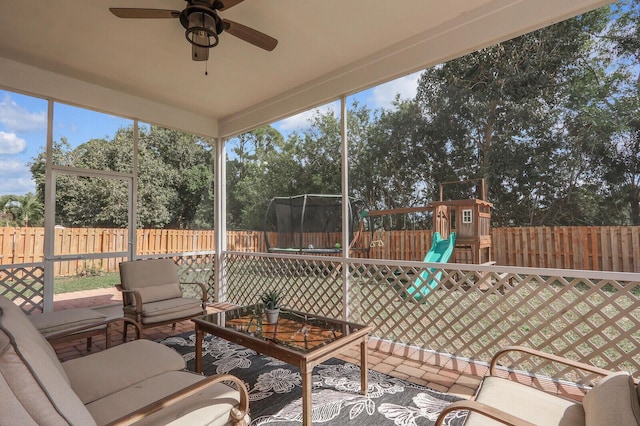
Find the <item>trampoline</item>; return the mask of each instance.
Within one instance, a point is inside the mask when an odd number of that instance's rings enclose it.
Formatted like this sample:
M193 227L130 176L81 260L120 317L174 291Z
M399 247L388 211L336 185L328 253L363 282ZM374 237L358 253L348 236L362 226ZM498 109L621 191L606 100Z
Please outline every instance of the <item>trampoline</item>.
M318 194L304 194L295 196L283 197L274 197L270 202L266 210L264 230L266 246L268 251L274 253L298 253L331 254L342 253L342 195ZM350 245L353 245L354 235L354 229L360 220L359 211L364 205L363 201L350 197L348 209L349 213Z

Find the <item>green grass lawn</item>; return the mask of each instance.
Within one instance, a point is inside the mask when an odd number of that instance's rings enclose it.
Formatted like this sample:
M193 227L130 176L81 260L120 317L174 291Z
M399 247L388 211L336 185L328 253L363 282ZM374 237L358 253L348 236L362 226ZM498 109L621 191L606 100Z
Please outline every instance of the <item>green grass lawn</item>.
M112 288L121 281L118 273L105 273L100 275L81 277L62 277L54 279L54 294L59 294L84 290L88 290L102 288Z
M104 274L81 277L77 276L73 277L60 277L54 279L54 294L60 294L85 290L104 288L111 288L118 284L120 280L119 273L104 273ZM9 298L18 297L24 297L28 298L32 296L35 290L40 292L42 284L30 281L24 284L9 280L1 284L4 295Z

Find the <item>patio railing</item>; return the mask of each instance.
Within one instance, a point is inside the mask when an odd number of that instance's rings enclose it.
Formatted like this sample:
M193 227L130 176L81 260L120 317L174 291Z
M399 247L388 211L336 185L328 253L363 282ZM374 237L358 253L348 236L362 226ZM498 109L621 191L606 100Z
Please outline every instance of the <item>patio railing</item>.
M0 267L0 296L3 296L11 300L27 313L42 312L44 297L44 263L24 263Z
M373 335L379 338L461 358L487 362L498 349L508 345L523 345L594 364L600 367L637 373L640 369L640 274L451 264L442 270L440 264L353 259L348 267L349 286L346 294L341 263L336 258L231 252L225 255L226 298L228 302L240 304L256 303L261 292L272 287L283 292L286 306L292 309L315 312L319 315L341 317L346 303L347 320L374 326ZM569 372L548 364L542 364L544 374L564 378ZM425 273L421 288L415 289L417 277ZM420 289L426 294L418 302L413 295Z
M381 339L437 353L452 355L460 359L487 362L498 349L508 345L525 345L608 369L629 371L633 374L640 372L640 274L453 264L434 264L366 259L350 259L345 269L338 257L236 252L225 252L222 274L226 279L222 300L240 305L258 302L258 295L267 289L279 289L283 294L286 307L374 326L373 335ZM41 309L43 282L42 264L22 264L0 269L0 294L7 296L28 310ZM167 255L174 258L184 279L208 282L210 296L214 295L213 281L214 259L211 253L184 253ZM577 380L575 374L549 364L542 364L544 375Z
M44 308L44 275L45 263L40 261L35 263L7 265L0 265L0 296L4 296L13 301L27 313L42 312ZM201 251L199 252L191 252L144 256L145 259L171 257L174 261L178 269L178 273L182 282L202 282L206 284L210 296L214 294L214 257L212 251ZM118 262L125 259L114 258L109 260Z

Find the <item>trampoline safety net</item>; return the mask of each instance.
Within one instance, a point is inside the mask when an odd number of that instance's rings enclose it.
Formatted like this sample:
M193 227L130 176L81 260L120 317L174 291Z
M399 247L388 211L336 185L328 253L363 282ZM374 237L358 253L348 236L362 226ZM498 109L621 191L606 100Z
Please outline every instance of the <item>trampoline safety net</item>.
M341 253L342 229L342 195L314 194L306 194L288 197L274 197L269 204L265 216L265 239L268 251L273 252L334 253ZM361 200L349 198L350 202L348 209L350 217L349 221L350 235L348 241L352 240L354 228L358 224L359 212L363 204Z

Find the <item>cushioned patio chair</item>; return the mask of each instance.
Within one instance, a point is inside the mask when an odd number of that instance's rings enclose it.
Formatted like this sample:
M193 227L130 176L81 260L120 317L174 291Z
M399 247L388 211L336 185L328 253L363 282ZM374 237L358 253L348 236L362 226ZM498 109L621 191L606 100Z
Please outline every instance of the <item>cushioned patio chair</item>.
M153 327L165 324L174 324L179 321L206 314L207 292L203 283L180 283L175 263L169 258L159 259L122 262L119 266L121 283L115 287L123 293L123 311L125 318L129 318L138 323L141 329ZM196 286L201 294L201 298L187 297L183 295L182 285L189 285ZM123 332L125 341L127 336L128 323L125 323Z
M640 392L637 381L627 372L614 372L525 347L515 346L503 349L494 356L490 365L490 375L484 378L473 399L456 402L448 406L439 416L436 422L436 426L448 424L445 419L456 411L469 411L464 426L493 425L509 424L507 425L538 426L556 425L569 426L623 426L640 425ZM506 353L517 352L524 355L523 359L531 360L536 358L542 361L563 365L574 370L580 370L587 373L589 378L601 378L591 388L587 390L582 402L557 395L497 375L506 371L498 367L498 362Z

